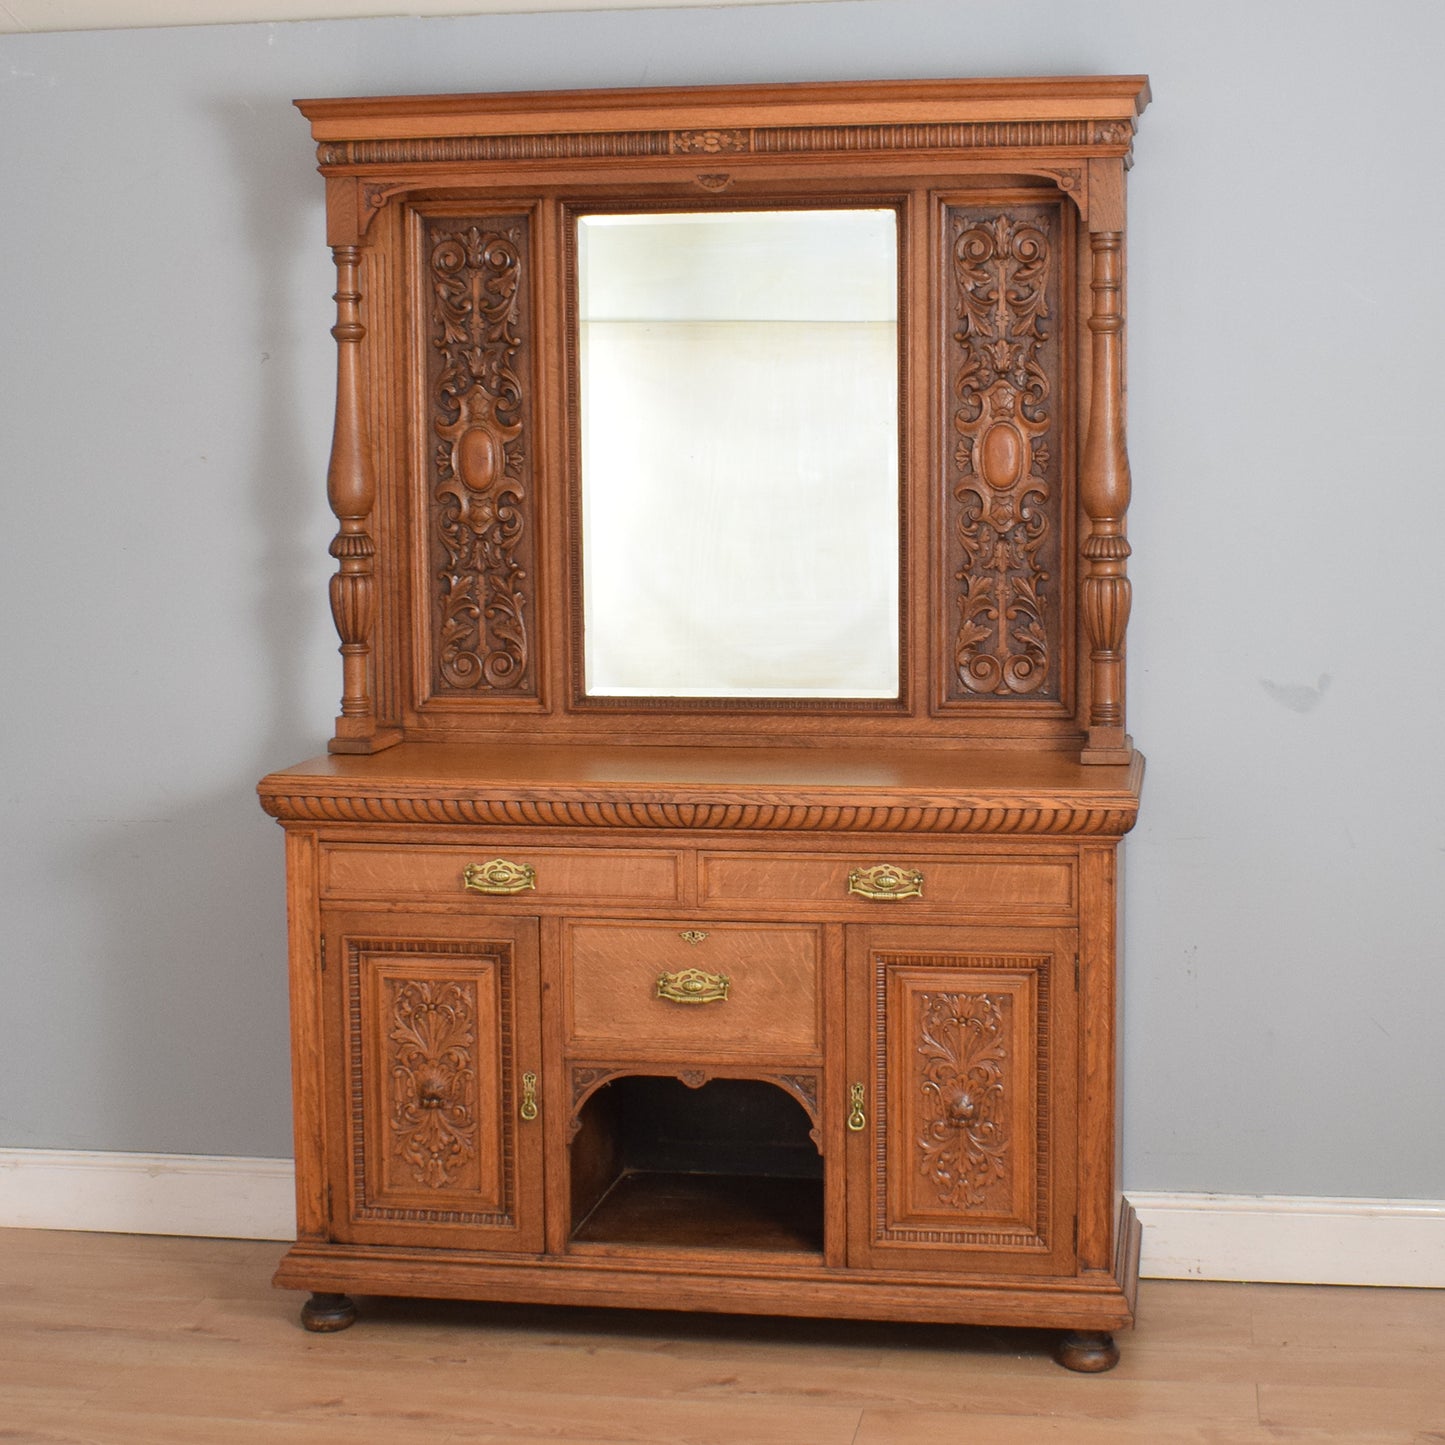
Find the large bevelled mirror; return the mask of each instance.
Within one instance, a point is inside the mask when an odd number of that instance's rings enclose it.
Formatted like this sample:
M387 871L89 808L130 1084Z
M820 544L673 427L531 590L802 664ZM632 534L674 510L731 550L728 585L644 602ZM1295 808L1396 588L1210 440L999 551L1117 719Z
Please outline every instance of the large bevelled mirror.
M889 209L584 214L577 219L577 283L581 450L585 691L591 697L887 699L899 691L897 215Z

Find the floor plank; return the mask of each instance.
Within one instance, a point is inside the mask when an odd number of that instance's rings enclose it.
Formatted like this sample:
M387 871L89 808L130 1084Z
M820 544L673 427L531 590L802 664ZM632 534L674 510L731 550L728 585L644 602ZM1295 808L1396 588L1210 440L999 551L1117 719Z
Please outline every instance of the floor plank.
M1122 1363L1106 1376L1070 1375L1052 1362L1047 1332L369 1299L357 1327L333 1336L306 1334L296 1318L301 1296L269 1287L281 1246L243 1242L0 1230L0 1442L51 1445L341 1444L434 1445L949 1445L953 1442L1190 1445L1445 1445L1445 1292L1144 1281L1138 1329L1121 1337Z

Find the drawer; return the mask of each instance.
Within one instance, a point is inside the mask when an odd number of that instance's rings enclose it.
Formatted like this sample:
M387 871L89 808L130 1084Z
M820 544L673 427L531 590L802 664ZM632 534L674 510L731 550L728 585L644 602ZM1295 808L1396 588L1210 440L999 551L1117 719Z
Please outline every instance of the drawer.
M481 910L512 900L508 911L549 900L598 904L642 902L674 903L679 899L679 855L664 851L603 848L583 849L485 845L469 848L416 845L403 847L360 844L333 844L323 848L322 889L329 899L471 901Z
M990 915L1017 914L1072 915L1076 906L1076 863L1071 856L1027 857L1006 854L945 858L886 853L853 856L712 852L701 857L701 902L755 905L821 905L847 913L887 914L891 919L939 908L955 913Z
M820 929L802 925L752 926L721 924L614 924L579 922L563 925L563 953L566 1045L573 1056L624 1058L639 1055L676 1058L794 1060L821 1056L822 1010L819 982Z

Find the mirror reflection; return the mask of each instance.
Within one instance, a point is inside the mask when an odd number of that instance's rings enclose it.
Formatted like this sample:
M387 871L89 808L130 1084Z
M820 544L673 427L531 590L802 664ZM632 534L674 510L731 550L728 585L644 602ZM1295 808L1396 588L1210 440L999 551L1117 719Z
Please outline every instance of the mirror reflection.
M897 225L893 210L590 214L577 220L586 693L593 696L891 698L898 692Z

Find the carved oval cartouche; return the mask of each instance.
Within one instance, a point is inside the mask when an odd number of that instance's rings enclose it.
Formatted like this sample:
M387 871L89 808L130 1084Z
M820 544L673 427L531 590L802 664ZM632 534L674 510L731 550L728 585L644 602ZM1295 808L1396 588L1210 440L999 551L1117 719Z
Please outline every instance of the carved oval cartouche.
M990 426L982 440L979 450L983 480L993 489L1000 490L1013 487L1023 474L1025 453L1023 441L1016 427L1009 422L999 421Z
M501 460L498 440L490 429L475 426L466 430L458 440L455 451L454 470L468 488L481 492L489 491L497 479Z

